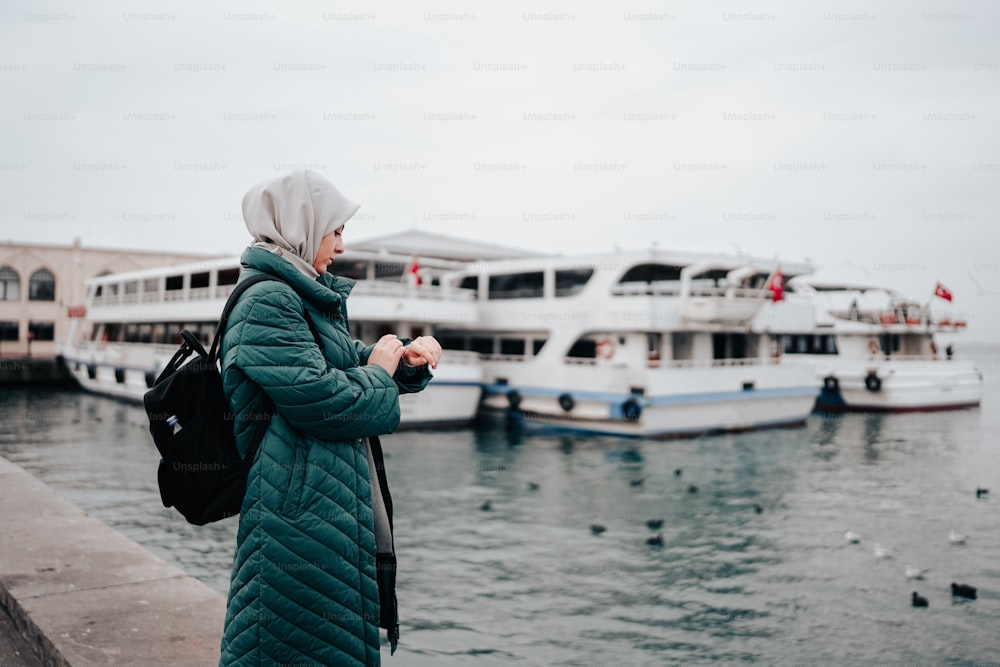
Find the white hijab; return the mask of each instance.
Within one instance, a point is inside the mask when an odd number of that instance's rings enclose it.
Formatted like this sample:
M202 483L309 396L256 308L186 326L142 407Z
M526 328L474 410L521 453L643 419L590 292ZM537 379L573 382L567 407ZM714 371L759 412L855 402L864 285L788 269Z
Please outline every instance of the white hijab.
M242 209L247 228L254 240L253 246L266 249L286 259L309 278L314 279L319 275L313 266L322 238L347 222L360 208L358 204L348 199L326 178L314 171L295 171L288 174L263 181L250 189L242 199Z

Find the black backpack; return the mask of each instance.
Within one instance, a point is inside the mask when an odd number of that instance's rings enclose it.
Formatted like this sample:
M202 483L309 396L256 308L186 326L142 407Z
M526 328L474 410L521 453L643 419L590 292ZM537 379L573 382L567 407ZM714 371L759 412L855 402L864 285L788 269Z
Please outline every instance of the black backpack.
M245 461L239 457L233 432L233 414L224 395L218 357L222 336L232 309L245 290L263 280L280 280L273 276L255 275L237 284L226 302L210 349L207 353L198 338L188 330L181 331L183 342L144 397L144 406L149 418L149 428L156 446L162 456L157 473L161 499L165 507L174 507L192 524L201 525L239 514L245 494L247 475L273 414L273 406L269 402L265 413L260 415ZM184 363L194 353L196 358Z

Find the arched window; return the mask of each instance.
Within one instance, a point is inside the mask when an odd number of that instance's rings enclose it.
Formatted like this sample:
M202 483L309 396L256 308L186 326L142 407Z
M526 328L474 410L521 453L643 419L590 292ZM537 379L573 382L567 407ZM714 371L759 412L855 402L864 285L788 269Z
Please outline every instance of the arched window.
M5 266L0 267L0 301L17 301L20 297L20 285L19 274L11 266Z
M41 268L32 273L29 279L29 301L55 301L55 277L48 269Z

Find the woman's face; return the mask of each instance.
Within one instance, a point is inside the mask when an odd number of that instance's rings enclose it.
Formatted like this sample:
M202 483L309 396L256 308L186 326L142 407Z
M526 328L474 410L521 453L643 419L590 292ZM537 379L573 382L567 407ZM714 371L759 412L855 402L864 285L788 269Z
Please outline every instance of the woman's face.
M324 274L336 255L343 253L345 249L342 237L344 226L342 225L333 232L323 237L313 264L314 269L320 274Z

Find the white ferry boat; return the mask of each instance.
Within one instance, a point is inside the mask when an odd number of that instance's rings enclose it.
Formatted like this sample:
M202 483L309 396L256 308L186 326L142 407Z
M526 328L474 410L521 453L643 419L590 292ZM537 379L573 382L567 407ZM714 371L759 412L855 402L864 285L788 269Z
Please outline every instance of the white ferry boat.
M139 402L180 344L179 331L187 328L207 346L211 343L224 303L236 284L241 269L238 256L175 266L101 276L87 281L86 315L59 349L64 362L85 390ZM429 258L420 259L422 284L418 286L409 271L412 257L367 250L349 251L339 257L330 270L358 281L350 297L350 323L354 337L373 342L389 331L403 336L434 335L434 325L465 323L477 318L473 292L439 285L438 274L464 266L462 262ZM435 372L433 380L423 392L400 396L401 427L424 427L467 423L475 417L481 390L482 369L475 354L448 350Z
M765 286L771 273L766 262L665 252L657 249L578 257L542 257L476 263L445 279L455 288L475 290L480 307L478 321L445 325L437 333L444 348L480 353L484 368L483 411L510 417L527 426L628 436L669 437L805 423L819 390L810 369L780 364L779 338L751 331L750 322L772 294Z
M961 409L979 406L982 394L982 375L970 361L959 359L950 340L965 331L966 321L949 315L934 314L929 304L917 304L895 291L818 273L813 275L801 275L788 280L784 299L762 309L755 320L756 329L783 335L783 364L811 368L821 389L815 408L820 411L856 411L899 412Z

